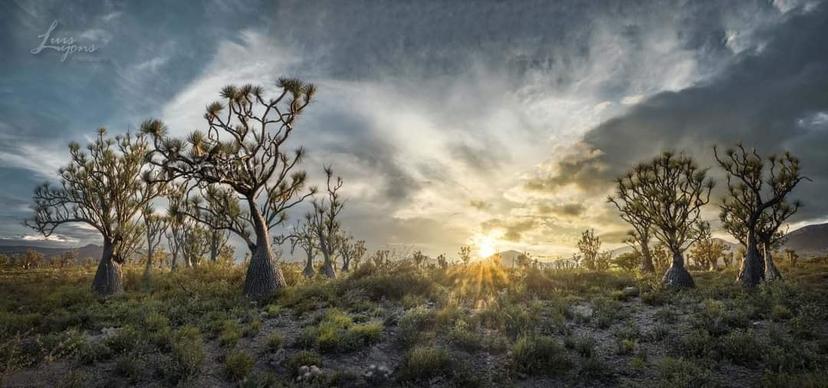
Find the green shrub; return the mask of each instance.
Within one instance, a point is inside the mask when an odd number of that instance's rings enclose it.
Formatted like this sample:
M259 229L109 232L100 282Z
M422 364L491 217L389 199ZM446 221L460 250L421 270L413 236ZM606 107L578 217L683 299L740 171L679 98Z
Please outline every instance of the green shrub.
M232 351L225 357L224 368L226 374L232 381L241 381L247 376L253 367L254 363L253 359L246 353L239 351Z
M104 342L111 351L116 354L121 354L130 352L138 346L142 339L141 334L133 327L129 325L122 327L114 334L105 339Z
M714 338L709 335L705 330L693 330L679 337L679 338L675 348L678 354L686 357L699 358L705 358L709 356L715 345Z
M712 386L713 382L709 370L700 367L692 362L679 358L664 357L657 365L657 369L659 381L653 384L657 386L694 387L699 387Z
M239 340L242 336L242 331L241 327L237 321L233 320L225 320L222 325L221 331L219 337L219 342L222 347L227 347L232 348Z
M717 342L717 348L721 356L736 364L745 365L750 365L762 360L762 358L766 351L766 347L764 343L756 338L756 333L751 331L736 330L720 338Z
M100 361L104 361L110 359L113 353L111 349L102 341L95 342L86 342L80 346L77 358L83 364L90 365Z
M567 356L564 347L551 337L545 336L523 336L516 341L512 349L512 365L517 371L529 374L552 374L564 372L568 370L572 367L572 362Z
M426 381L434 377L441 376L449 376L453 373L454 365L451 355L445 349L430 347L422 347L418 346L409 351L406 355L398 371L400 380L405 381Z
M581 357L586 358L590 358L594 355L596 343L592 337L584 336L568 336L564 338L564 345L566 348L575 350Z
M283 338L280 334L276 333L271 333L267 338L267 347L269 351L275 351L281 348L283 343Z
M197 374L200 370L206 355L204 348L203 338L198 328L188 324L177 331L174 338L169 362L163 365L161 369L162 375L170 381L174 383L185 380Z
M127 379L130 383L134 384L141 380L143 374L146 368L146 363L142 357L137 357L132 354L123 354L116 359L114 370L116 374Z
M398 323L397 340L404 346L410 346L417 342L423 332L433 328L435 324L434 314L429 310L423 307L417 307L406 311L404 315L400 319Z

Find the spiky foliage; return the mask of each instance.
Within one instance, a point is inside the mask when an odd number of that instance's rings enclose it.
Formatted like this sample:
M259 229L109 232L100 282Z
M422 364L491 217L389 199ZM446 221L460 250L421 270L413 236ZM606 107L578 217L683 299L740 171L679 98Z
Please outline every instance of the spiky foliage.
M47 236L51 235L58 226L71 223L88 224L97 230L103 238L103 254L93 284L93 290L100 295L109 295L122 291L120 266L137 247L142 237L142 225L139 219L142 210L162 189L163 185L147 183L154 179L154 171L145 163L149 148L143 135L134 136L129 134L112 138L107 136L104 128L98 130L96 139L83 150L78 143L70 143L69 148L71 161L68 166L59 170L60 186L54 187L47 184L38 187L34 193L34 218L26 220L26 224Z
M729 252L729 247L719 240L713 238L710 230L709 225L705 224L700 231L700 235L697 241L690 249L690 254L693 259L702 269L713 270L717 269L719 259L724 257Z
M599 255L601 244L602 244L599 237L595 235L594 230L588 229L583 232L582 233L581 237L577 243L577 247L581 253L581 265L590 270L597 270L597 260Z
M280 79L277 85L279 91L275 98L265 98L263 88L250 85L240 87L228 86L221 90L222 100L208 105L204 117L208 126L207 133L196 131L184 140L168 137L163 123L154 119L143 123L142 130L152 135L155 148L152 163L161 167L167 180L183 179L207 203L194 203L187 208L187 216L206 224L211 228L230 231L245 241L251 253L244 288L245 294L253 298L263 298L273 295L278 288L286 286L281 270L273 263L270 230L286 220L286 211L300 203L314 192L305 192L306 173L296 170L304 155L303 148L291 152L284 149L298 117L313 99L316 91L315 86L293 79Z
M653 236L668 248L673 258L672 263L662 279L665 285L673 287L694 287L693 279L684 267L684 252L699 236L698 226L702 206L708 203L713 185L713 181L707 178L705 169L700 169L690 157L682 154L677 155L670 152L666 152L651 161L639 164L618 181L616 197L629 209L634 209L635 217L652 226Z
M312 211L306 214L306 221L315 237L318 249L324 259L322 270L323 275L329 278L336 278L336 273L334 266L334 259L342 239L340 235L341 227L338 217L344 206L344 202L340 197L339 191L344 183L340 177L335 177L331 167L325 167L326 181L326 198L316 199L312 202Z
M767 245L778 239L776 233L785 220L796 212L801 205L797 202L791 205L786 202L786 197L801 181L809 179L801 175L799 160L786 151L782 156L772 155L766 158L761 157L755 149L748 150L739 143L735 148L725 150L724 155L720 155L718 148L714 146L714 154L718 163L727 175L728 196L722 200L720 216L724 227L746 247L746 253L743 259L738 279L744 287L753 287L765 279L766 266L758 247L762 244ZM779 275L774 266L771 271L777 272L773 276Z

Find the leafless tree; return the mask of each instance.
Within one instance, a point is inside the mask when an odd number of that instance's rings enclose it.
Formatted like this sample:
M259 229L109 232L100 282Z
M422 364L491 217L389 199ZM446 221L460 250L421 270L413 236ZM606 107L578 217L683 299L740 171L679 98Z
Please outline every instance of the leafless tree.
M151 276L152 264L153 258L157 248L160 244L168 225L167 224L167 218L162 215L156 214L151 206L147 204L142 211L142 217L144 224L144 229L147 242L147 255L144 276L145 283L149 281Z
M36 189L33 197L35 215L25 223L47 236L52 234L57 227L70 223L86 223L100 232L103 238L103 253L92 285L93 291L101 295L110 295L123 291L121 266L129 255L135 250L143 234L142 227L139 219L142 209L159 194L163 184L150 184L154 179L154 172L146 163L149 147L143 135L133 136L129 134L113 138L107 137L105 129L99 129L95 140L83 151L77 143L71 143L69 147L71 160L68 166L60 170L60 187L54 187L44 184Z
M347 272L350 270L352 262L356 264L360 262L367 251L364 240L355 240L353 236L344 237L340 244L340 254L342 261L342 266L341 268L343 272Z
M323 257L322 274L328 278L336 278L334 263L335 256L339 249L341 228L338 217L344 205L339 193L343 183L340 177L334 177L332 167L325 167L326 181L326 198L313 200L313 210L306 214L306 220L315 236L317 247Z
M581 237L577 244L579 250L582 254L581 265L590 270L597 270L597 260L599 255L601 244L600 238L594 234L594 230L588 229L582 233Z
M316 90L314 86L294 79L280 79L277 85L280 90L275 98L266 98L261 87L249 85L240 87L228 86L221 90L222 101L208 105L204 117L208 125L207 133L195 131L185 140L167 137L165 125L158 120L147 121L142 126L143 131L153 136L155 149L152 163L163 168L167 180L184 179L208 204L197 203L187 209L189 216L215 229L228 230L244 240L251 253L244 286L244 293L255 300L273 295L277 289L286 285L281 269L274 264L271 242L270 230L286 220L286 211L300 203L314 192L304 192L306 173L296 170L305 152L300 148L291 153L285 150L286 144L300 114L312 100Z

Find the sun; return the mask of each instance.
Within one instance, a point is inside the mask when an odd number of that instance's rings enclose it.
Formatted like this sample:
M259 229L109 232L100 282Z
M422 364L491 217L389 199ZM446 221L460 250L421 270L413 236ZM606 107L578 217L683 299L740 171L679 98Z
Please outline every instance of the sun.
M497 252L495 245L495 239L490 236L484 235L480 235L482 236L477 236L474 240L479 258L487 258L491 256Z

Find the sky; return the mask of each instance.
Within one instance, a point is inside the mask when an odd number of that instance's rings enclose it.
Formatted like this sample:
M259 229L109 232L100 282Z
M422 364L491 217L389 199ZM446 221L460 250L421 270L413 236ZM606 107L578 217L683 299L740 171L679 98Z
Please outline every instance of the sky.
M160 118L178 136L204 127L203 111L225 84L258 84L273 92L279 76L296 77L318 85L318 99L305 110L289 143L309 151L302 166L315 182L323 178L322 166L330 163L345 182L342 225L372 249L418 250L455 255L459 246L469 244L479 251L516 249L542 256L569 255L582 230L593 227L609 247L618 246L627 228L607 202L614 178L639 162L667 150L687 152L703 167L715 166L711 146L741 143L767 153L789 150L801 158L804 173L811 178L792 194L805 205L792 220L793 227L828 220L828 152L828 6L820 1L520 1L187 1L0 1L0 227L0 240L41 239L21 221L30 214L31 195L35 185L56 179L56 170L67 162L69 141L88 142L100 126L116 134L136 129L145 118ZM59 229L52 244L80 245L101 240L92 229L77 224ZM84 49L69 55L37 47L55 22L50 34ZM704 215L716 229L717 205L722 185ZM723 184L719 170L709 172Z

